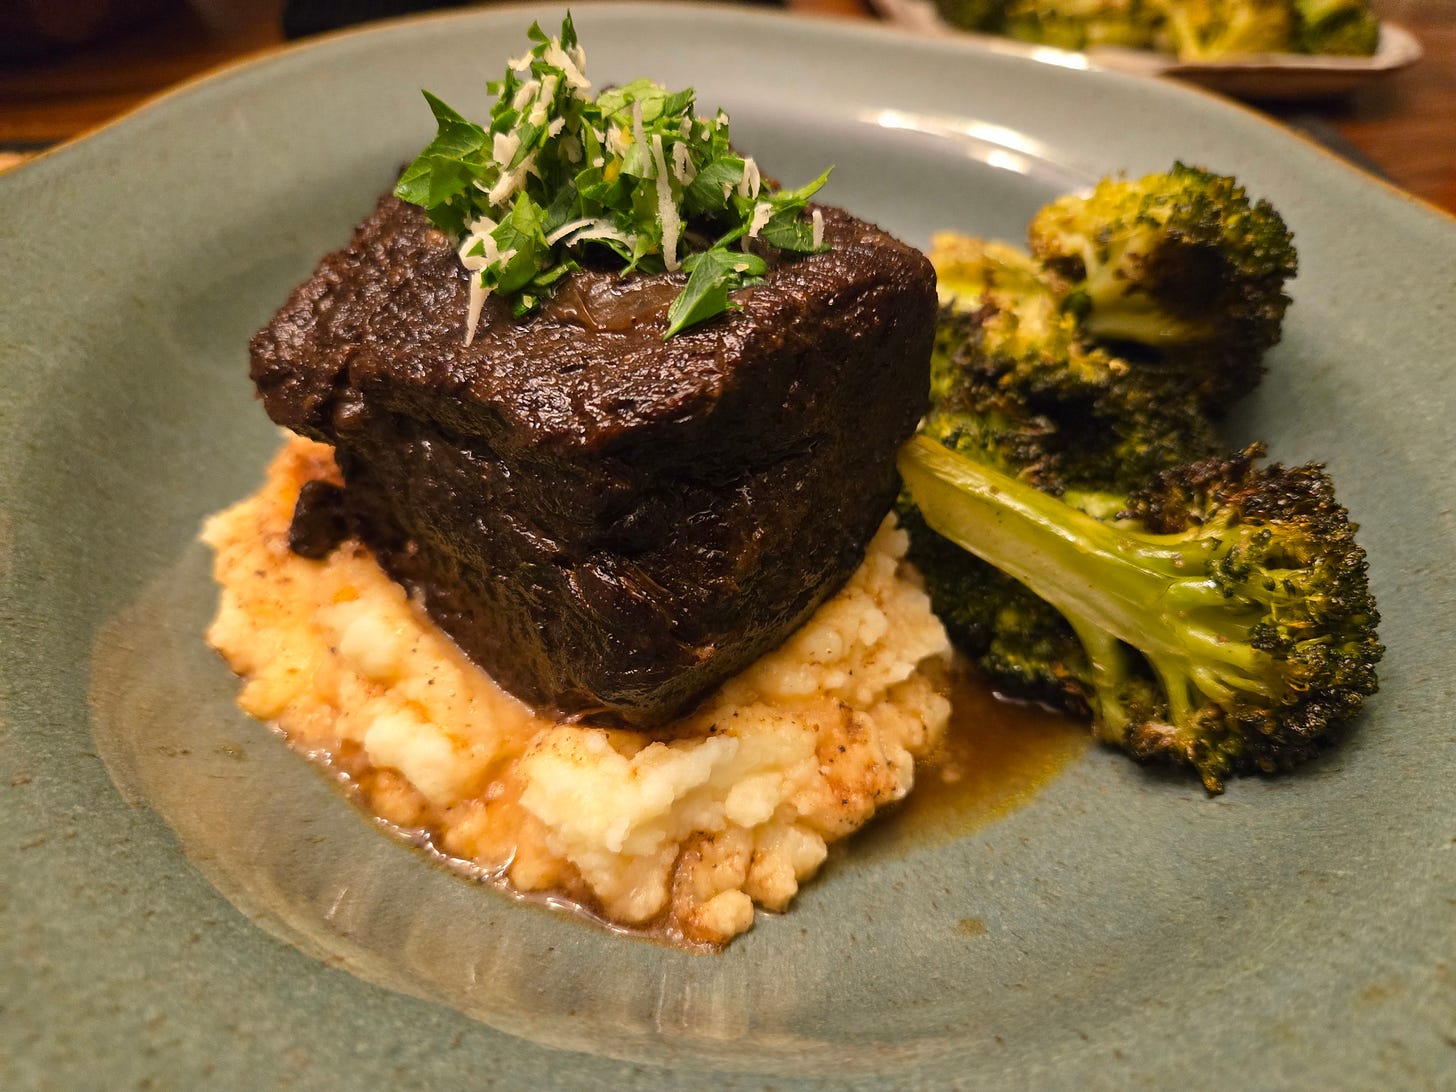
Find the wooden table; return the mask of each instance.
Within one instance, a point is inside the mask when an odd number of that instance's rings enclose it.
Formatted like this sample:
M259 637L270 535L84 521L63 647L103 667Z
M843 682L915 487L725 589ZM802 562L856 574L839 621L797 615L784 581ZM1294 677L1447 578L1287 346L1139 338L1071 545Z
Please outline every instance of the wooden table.
M227 23L209 27L190 6L180 5L154 24L59 58L0 66L0 169L56 142L73 137L120 114L152 94L211 67L281 43L280 0L233 0ZM1420 64L1342 98L1314 104L1263 106L1269 115L1343 148L1399 187L1450 213L1456 213L1456 0L1407 0L1395 17L1419 38L1426 52ZM871 19L867 0L785 0L789 9L812 17Z

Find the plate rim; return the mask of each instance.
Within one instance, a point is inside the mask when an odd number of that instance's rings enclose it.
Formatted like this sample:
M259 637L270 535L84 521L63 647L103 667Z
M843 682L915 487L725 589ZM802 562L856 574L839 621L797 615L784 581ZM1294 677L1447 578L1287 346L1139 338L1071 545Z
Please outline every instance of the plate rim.
M1340 171L1351 172L1389 195L1456 225L1456 210L1448 210L1386 178L1363 169L1300 130L1290 128L1244 102L1197 82L1169 79L1166 72L1114 67L1097 55L1023 43L1000 36L959 31L942 23L937 31L895 20L847 19L776 9L763 9L722 0L579 0L570 6L573 11L638 13L652 10L707 13L720 17L786 22L813 29L819 36L867 40L883 35L929 42L965 51L968 56L989 55L1158 85L1163 93L1192 95L1206 105L1239 113L1245 120L1317 152ZM504 9L487 8L438 10L371 21L292 41L277 43L186 77L129 106L125 111L6 167L0 167L0 195L5 192L7 180L26 176L33 170L132 123L175 98L317 48L415 26L456 21L471 22L496 10L541 14L565 10L544 0L530 0ZM924 8L939 23L932 0L869 0L870 4Z
M448 13L425 17L428 19L452 19L473 20L480 19L486 14L497 17L501 17L503 13L499 11L488 13L475 12L471 13ZM1286 140L1290 137L1298 135L1289 132L1281 127L1269 122L1250 111L1240 111L1249 115L1254 119L1261 121L1261 123L1270 125L1280 134L1280 138ZM374 27L360 28L356 31L344 32L345 34L356 33L364 33L371 34L384 32L389 28L385 27L375 26ZM311 41L294 46L283 47L285 50L298 48L299 49L313 48L318 42ZM238 63L244 65L258 63L267 58L251 58ZM747 17L749 13L739 11L738 9L723 9L729 11L733 11L735 15L743 16ZM1198 92L1194 92L1187 88L1177 88L1179 93L1194 93L1202 95L1204 93ZM1410 197L1392 187L1388 187L1397 195L1405 197ZM230 65L225 67L221 72L224 73L238 66ZM1372 182L1377 180L1367 178L1361 174L1361 181ZM152 100L152 102L144 105L151 105L169 96L162 96L157 100ZM0 177L0 191L4 191L4 179ZM1233 106L1223 100L1219 100L1221 106ZM1348 165L1341 163L1341 167L1346 170L1353 170ZM508 14L514 16L519 15L519 11L508 11ZM695 5L675 5L679 7L695 8ZM1330 158L1332 162L1341 162L1332 155ZM210 76L205 76L200 78L198 82L211 78ZM181 88L171 94L181 93L186 88ZM1307 141L1304 143L1311 143L1312 147L1318 148L1318 146ZM126 119L119 119L118 124ZM531 10L544 10L546 9L532 9ZM611 7L617 7L617 5L611 5ZM1437 213L1442 212L1438 208ZM1216 96L1209 96L1215 99ZM628 5L622 5L623 8ZM554 8L549 10L558 10Z

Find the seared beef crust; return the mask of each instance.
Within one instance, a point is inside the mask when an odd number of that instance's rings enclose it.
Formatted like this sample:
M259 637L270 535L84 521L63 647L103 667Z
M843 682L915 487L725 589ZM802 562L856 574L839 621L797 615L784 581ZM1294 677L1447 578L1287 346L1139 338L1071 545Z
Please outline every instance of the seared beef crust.
M252 342L252 376L273 421L336 446L350 523L393 576L419 595L433 619L503 685L536 707L643 727L661 724L782 639L851 574L898 488L893 453L924 411L935 305L934 273L923 255L838 209L822 209L829 252L774 262L765 284L736 294L741 308L663 342L666 307L686 280L680 273L631 277L587 270L569 276L549 305L517 321L504 300L488 299L473 344L464 345L469 281L448 240L415 208L386 195L343 250L329 255Z

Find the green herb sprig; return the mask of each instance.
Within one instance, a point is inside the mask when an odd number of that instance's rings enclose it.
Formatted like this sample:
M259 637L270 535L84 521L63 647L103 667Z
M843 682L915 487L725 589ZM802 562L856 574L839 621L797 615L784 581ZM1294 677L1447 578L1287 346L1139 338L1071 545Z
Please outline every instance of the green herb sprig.
M821 219L802 215L810 199L827 180L828 171L798 190L774 190L764 185L753 161L732 149L727 114L697 118L692 89L674 92L643 79L590 96L583 53L568 13L558 37L550 38L534 23L528 32L533 49L509 63L504 79L487 84L496 101L487 127L473 123L429 92L423 92L437 122L438 134L404 171L394 191L400 199L423 207L434 225L459 240L459 255L472 276L466 342L471 342L484 299L493 293L511 298L515 315L527 314L547 298L588 247L603 248L621 258L623 273L685 270L689 280L669 309L665 339L737 306L730 293L759 282L768 267L750 241L797 254L823 250Z

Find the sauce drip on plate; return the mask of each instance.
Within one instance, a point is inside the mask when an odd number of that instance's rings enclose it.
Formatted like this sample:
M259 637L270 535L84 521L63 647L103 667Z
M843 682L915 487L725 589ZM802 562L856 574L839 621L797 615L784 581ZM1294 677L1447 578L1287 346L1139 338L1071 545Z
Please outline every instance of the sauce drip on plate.
M896 809L848 844L849 853L859 854L862 850L912 852L917 848L948 841L985 827L1030 802L1034 796L1086 751L1092 739L1085 722L1031 702L1003 699L968 665L958 662L952 682L952 713L945 743L936 757L917 772L915 789Z

